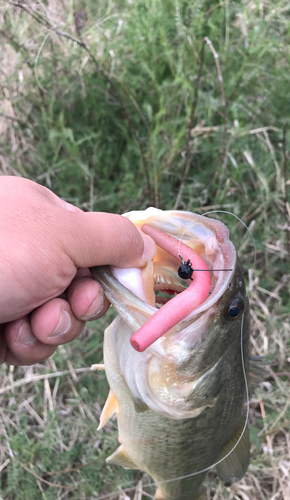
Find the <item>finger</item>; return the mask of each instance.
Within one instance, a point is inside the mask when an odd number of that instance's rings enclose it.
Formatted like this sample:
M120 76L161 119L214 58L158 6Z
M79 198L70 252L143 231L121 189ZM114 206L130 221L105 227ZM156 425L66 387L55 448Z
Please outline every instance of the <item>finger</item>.
M120 215L98 212L94 212L86 213L61 199L48 189L33 183L27 181L28 187L33 189L37 194L50 201L55 205L55 211L50 210L50 214L53 218L63 222L62 227L67 229L73 240L72 246L67 246L68 241L63 240L63 243L67 248L69 255L71 252L73 262L80 268L90 267L96 265L109 264L121 267L141 267L147 264L148 260L152 260L156 253L156 245L153 239L139 231L130 220Z
M104 213L96 213L72 212L66 211L65 217L65 224L66 236L64 240L65 249L67 253L78 268L82 268L91 267L97 265L113 265L119 267L143 267L150 260L154 258L156 251L156 243L148 236L139 231L129 219L119 215Z
M51 345L57 345L64 344L73 340L78 337L83 330L86 322L80 320L75 317L67 301L59 298L51 300L34 310L31 314L31 326L33 334L43 343Z
M30 321L28 316L9 323L6 325L5 332L5 337L7 348L5 361L9 364L18 366L23 365L29 365L37 363L46 359L52 355L55 351L56 347L52 345L46 345L39 341L32 332Z
M104 294L102 287L90 276L85 276L73 280L72 284L68 288L66 292L66 296L75 317L81 320L94 320L103 316L110 306L110 304Z

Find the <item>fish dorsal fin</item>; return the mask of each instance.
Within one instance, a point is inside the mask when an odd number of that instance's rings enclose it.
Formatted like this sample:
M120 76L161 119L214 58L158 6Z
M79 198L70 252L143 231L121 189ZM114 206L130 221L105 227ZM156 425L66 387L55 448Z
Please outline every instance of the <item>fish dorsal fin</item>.
M98 427L97 430L101 430L106 424L113 414L119 411L119 404L117 399L113 392L110 390L108 397L102 411L100 418L100 422Z
M124 449L125 448L122 444L115 452L106 459L106 463L111 464L122 466L123 468L130 469L139 469L139 467L134 464L134 463L128 456Z
M248 424L240 441L234 450L230 453L233 448L239 439L244 428L245 420L243 419L240 423L236 431L232 437L228 442L218 460L220 460L229 453L231 454L216 466L217 473L221 480L226 483L231 483L236 482L243 478L247 470L249 463L249 455L250 445Z

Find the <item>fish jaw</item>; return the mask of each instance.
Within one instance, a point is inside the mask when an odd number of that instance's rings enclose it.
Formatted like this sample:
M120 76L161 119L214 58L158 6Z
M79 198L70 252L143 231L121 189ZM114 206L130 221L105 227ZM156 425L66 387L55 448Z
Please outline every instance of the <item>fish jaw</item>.
M142 228L144 224L163 232L176 242L178 251L176 256L166 252L163 248L157 247L157 252L152 263L148 262L147 266L142 269L129 269L111 268L105 279L102 268L93 268L92 273L102 285L109 300L120 314L135 332L143 326L149 318L154 329L156 323L149 316L156 316L159 301L168 302L168 297L155 297L155 293L179 294L189 286L190 281L181 279L177 272L181 262L177 256L183 248L189 248L195 251L202 258L201 262L208 264L210 269L227 269L227 271L210 271L211 288L206 299L197 301L194 307L190 303L182 318L177 317L176 322L172 321L165 336L155 342L154 346L161 347L165 338L183 329L190 320L207 310L218 301L227 288L230 282L237 258L235 248L229 238L229 231L221 222L186 212L171 211L165 212L154 208L150 208L144 211L125 214L137 227ZM173 317L184 307L182 294L170 303L169 312ZM209 272L196 271L197 279L203 276L208 279ZM173 308L174 302L179 303ZM170 308L174 309L173 314Z
M235 247L231 241L229 236L229 232L226 226L218 220L211 219L188 212L176 211L164 211L151 207L144 211L131 212L123 215L128 218L140 229L145 225L159 230L173 237L180 242L178 245L179 250L182 243L197 253L204 261L210 269L235 269L237 256ZM180 259L173 256L161 248L157 246L157 252L153 260L153 267L155 287L155 291L161 288L156 282L164 280L173 290L180 291L188 286L190 281L179 278L177 271L181 263ZM212 287L210 296L198 307L194 308L188 316L193 317L205 310L218 300L218 299L226 289L231 280L233 272L212 271L211 275ZM144 280L142 285L144 289Z
M153 266L148 263L145 269L124 269L112 268L113 273L120 283L142 300L153 307L151 314L157 317L156 313L159 301L166 304L169 299L168 297L158 297L157 293L179 294L187 289L191 284L190 280L185 280L179 277L177 271L181 264L180 256L187 260L186 249L194 251L198 259L196 267L201 269L209 267L210 271L195 271L194 276L194 283L209 281L209 292L202 292L200 287L182 315L178 313L185 308L182 294L173 300L168 308L168 313L176 316L176 322L172 321L169 329L174 333L184 327L184 321L197 316L217 302L227 288L231 280L236 263L237 256L235 248L229 237L229 232L225 225L218 221L187 212L171 211L163 211L152 207L144 211L125 214L139 229L146 228L147 235L153 230L153 237L156 230L175 243L175 252L166 251L166 247L157 246L157 252L152 262ZM153 320L152 328L156 327ZM154 291L157 295L154 299ZM173 314L170 308L174 308ZM202 293L202 297L197 296Z

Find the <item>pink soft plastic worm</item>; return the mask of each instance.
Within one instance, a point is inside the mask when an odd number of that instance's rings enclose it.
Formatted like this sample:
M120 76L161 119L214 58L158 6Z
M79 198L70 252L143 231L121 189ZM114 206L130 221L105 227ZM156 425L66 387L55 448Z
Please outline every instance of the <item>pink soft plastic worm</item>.
M132 335L130 342L133 348L138 351L142 352L172 328L179 322L185 318L206 299L210 290L211 282L210 272L194 273L194 280L190 283L189 287L177 295L165 304L145 322L139 330ZM173 237L147 224L142 226L142 231L151 237L155 241L157 245L176 258L180 259L179 254L181 254L184 261L191 260L192 268L208 270L204 260L193 250L185 244Z

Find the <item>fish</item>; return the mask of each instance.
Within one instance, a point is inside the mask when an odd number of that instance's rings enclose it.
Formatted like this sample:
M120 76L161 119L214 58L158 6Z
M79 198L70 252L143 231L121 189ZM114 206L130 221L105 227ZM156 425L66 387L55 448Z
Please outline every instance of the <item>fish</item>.
M142 211L134 211L123 215L156 240L157 254L144 268L123 269L103 266L91 268L92 275L102 286L106 296L119 314L104 333L104 361L110 392L100 418L100 430L116 412L120 445L112 455L106 459L106 463L144 471L151 476L157 486L155 500L202 500L206 498L203 485L207 471L216 463L215 471L224 483L238 482L246 473L249 462L250 441L245 404L247 397L247 377L250 359L250 313L243 268L226 226L218 220L183 211L164 211L152 207ZM201 283L207 281L206 291L201 292L195 282ZM153 332L153 337L142 346L143 330L146 339ZM197 271L194 256L201 262L201 270ZM168 241L167 251L161 241L163 236ZM173 251L168 250L171 244Z

